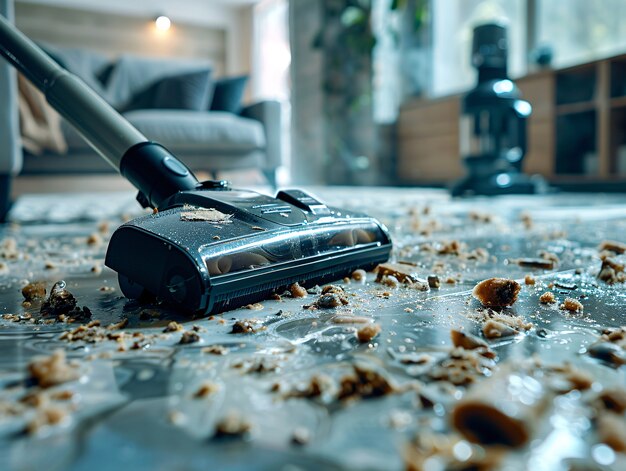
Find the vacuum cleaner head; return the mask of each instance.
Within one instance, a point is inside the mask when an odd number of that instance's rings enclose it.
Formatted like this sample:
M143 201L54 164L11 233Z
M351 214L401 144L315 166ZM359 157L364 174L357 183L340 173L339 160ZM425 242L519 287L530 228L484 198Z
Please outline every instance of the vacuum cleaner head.
M121 226L112 236L104 263L118 272L122 291L128 298L139 298L149 293L191 312L216 312L234 308L266 298L272 292L280 293L295 281L307 287L347 276L358 267L368 269L388 259L391 243L387 230L373 218L328 207L314 198L298 190L280 191L275 198L244 190L203 190L183 192L176 195L172 208L136 219Z
M165 148L145 137L82 81L61 67L4 18L0 15L0 53L44 93L51 106L73 125L92 147L139 190L138 200L145 207L159 208L155 213L124 224L112 235L104 264L117 271L123 293L130 298L141 298L146 294L151 294L190 312L213 312L243 305L260 299L295 282L307 284L321 283L346 276L358 268L370 268L388 259L391 243L387 230L374 219L328 207L314 198L298 190L282 191L274 198L247 191L231 190L220 182L199 182L190 170Z

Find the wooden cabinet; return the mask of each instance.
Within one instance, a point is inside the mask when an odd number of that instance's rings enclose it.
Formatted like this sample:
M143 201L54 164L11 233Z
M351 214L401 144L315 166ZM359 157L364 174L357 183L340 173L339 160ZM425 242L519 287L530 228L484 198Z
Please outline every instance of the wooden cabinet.
M596 184L600 190L605 182L617 183L626 189L626 54L565 69L541 71L516 80L524 98L533 105L533 113L528 124L528 150L524 165L525 172L532 174L540 174L556 184ZM459 149L458 131L460 95L433 100L414 100L401 107L398 136L398 179L406 183L425 184L446 184L458 178L463 172Z

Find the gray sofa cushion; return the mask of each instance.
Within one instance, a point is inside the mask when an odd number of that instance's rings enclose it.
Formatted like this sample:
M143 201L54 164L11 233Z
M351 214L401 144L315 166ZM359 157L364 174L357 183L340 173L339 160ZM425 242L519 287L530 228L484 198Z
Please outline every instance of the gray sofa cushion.
M125 54L119 57L112 70L106 84L106 98L116 108L122 108L130 101L133 96L163 77L173 76L198 71L211 70L211 62L188 59L149 58Z
M181 110L135 110L123 115L149 139L153 139L167 147L174 153L222 152L227 153L240 153L264 149L266 144L263 125L258 121L223 112L200 112Z

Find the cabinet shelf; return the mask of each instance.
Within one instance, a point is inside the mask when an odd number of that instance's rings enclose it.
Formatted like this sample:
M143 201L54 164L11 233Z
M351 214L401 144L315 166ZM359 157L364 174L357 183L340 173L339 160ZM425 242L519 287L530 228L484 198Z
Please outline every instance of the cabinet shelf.
M621 191L626 191L626 54L558 70L548 69L516 79L523 98L531 103L533 111L528 123L528 152L523 164L525 171L530 174L536 173L557 184L570 185L571 190L578 183L601 189L603 182ZM458 124L461 95L456 95L433 101L425 100L401 107L400 129L416 129L418 122L426 122L421 127L427 130L431 123L437 123L437 134L413 132L410 136L399 135L399 178L414 182L450 182L461 174L459 150ZM427 160L430 154L423 157L425 145L431 153L434 147L439 158ZM444 127L448 130L445 135L438 130Z
M556 105L556 113L559 115L572 114L584 112L594 110L597 106L594 101L588 101L584 102L580 102L567 104Z

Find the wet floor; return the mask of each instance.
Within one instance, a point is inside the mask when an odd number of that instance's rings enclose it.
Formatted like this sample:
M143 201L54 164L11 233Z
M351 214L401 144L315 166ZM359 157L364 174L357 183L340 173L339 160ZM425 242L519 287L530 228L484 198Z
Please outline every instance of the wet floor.
M603 329L625 325L626 291L623 283L608 285L596 278L600 268L597 245L605 239L626 242L626 196L567 195L450 201L444 193L414 190L321 190L318 194L330 204L366 212L383 220L395 240L393 259L414 263L417 274L439 276L441 287L423 291L402 285L396 287L375 283L376 275L369 273L365 282L339 281L349 303L333 309L308 308L319 296L312 291L306 298L283 297L219 315L192 319L161 305L130 302L120 294L116 274L102 266L107 238L126 212L123 200L103 218L99 212L54 209L55 219L45 222L45 212L22 214L21 223L2 227L2 238L17 241L16 251L5 258L0 283L1 314L15 314L0 320L0 407L0 457L6 469L317 469L404 469L407 445L422 432L449 433L449 414L467 387L433 379L432 368L451 351L450 328L481 336L480 305L470 294L477 281L492 277L513 278L523 285L517 302L501 314L520 317L533 326L514 335L487 341L497 356L489 368L520 363L534 356L546 363L570 362L593 376L595 389L626 385L625 369L598 362L585 353ZM583 395L575 391L555 398L540 416L530 443L507 451L497 469L565 470L582 461L588 469L625 469L625 457L599 442ZM31 389L26 368L33 357L60 349L79 364L80 378L54 387L74 393L61 421L30 434L22 432L37 411L26 408L13 414L4 410ZM63 332L76 328L78 324L48 323L39 315L40 301L24 308L21 288L29 281L45 281L48 288L62 278L80 306L86 306L103 327L127 319L123 340L107 338L91 343L60 338ZM396 386L395 394L341 401L334 396L292 397L319 375L338 385L357 363L376 370ZM216 425L232 412L245 421L250 431L237 438L216 439ZM516 259L542 256L542 252L557 256L554 268L546 270L518 266ZM360 342L354 332L373 319L382 331L369 342ZM191 344L180 344L182 331L162 332L172 319L200 338ZM570 313L558 308L565 298L575 298L585 306L582 312ZM251 318L254 333L233 334L233 323ZM452 240L462 243L462 255L441 252ZM548 290L556 296L556 304L542 305L538 297ZM433 400L427 407L420 403L415 384ZM211 393L199 398L197 391L210 383ZM223 346L223 356L207 351L213 345ZM523 284L525 275L535 278L535 285ZM447 469L431 459L431 470ZM408 361L423 355L429 362Z

